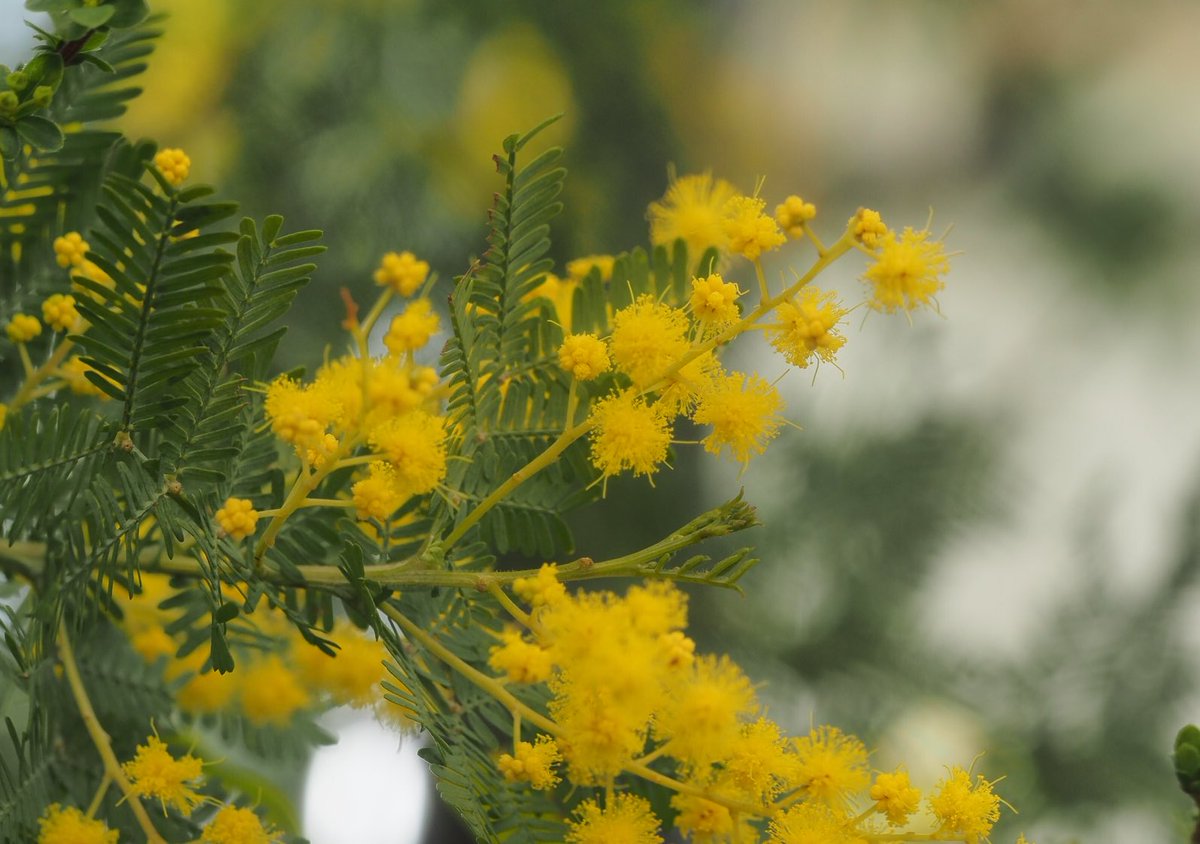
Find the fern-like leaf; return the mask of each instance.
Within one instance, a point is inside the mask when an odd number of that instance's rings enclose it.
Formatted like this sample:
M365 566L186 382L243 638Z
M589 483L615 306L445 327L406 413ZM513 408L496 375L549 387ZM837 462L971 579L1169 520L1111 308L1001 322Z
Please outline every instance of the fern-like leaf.
M0 435L0 529L10 542L19 538L44 535L71 506L78 491L88 485L111 448L112 433L91 409L62 404L47 412L30 411L11 415Z
M213 302L222 292L222 282L233 256L219 247L237 236L222 232L206 233L202 230L235 212L236 204L204 201L213 191L202 185L181 191L153 189L142 182L113 173L104 186L105 200L97 209L100 225L91 232L89 258L112 279L110 286L90 278L76 277L75 282L93 295L80 297L79 310L91 324L86 333L75 338L86 352L84 359L97 371L85 373L96 387L121 402L120 427L127 432L156 426L164 414L187 402L176 385L208 363L208 339L221 324L225 312Z
M448 474L449 499L434 506L435 524L451 524L552 442L567 424L567 380L551 357L562 338L561 329L547 318L544 302L532 295L552 266L549 257L549 223L562 210L558 199L565 175L557 148L547 150L523 166L518 164L518 154L542 127L522 136L512 136L504 142L504 155L495 157L504 185L492 208L487 250L482 261L459 279L451 301L453 336L442 357L442 373L451 388L447 408L459 437L453 449L466 460L455 462ZM588 477L579 459L580 449L576 448L563 460L511 494L481 522L478 533L501 553L517 550L530 555L550 556L571 549L571 537L561 513L578 502L578 496L563 495L563 489L586 488Z
M193 481L212 482L225 480L224 468L237 458L256 421L247 412L251 405L246 387L266 375L267 365L286 327L267 328L287 311L299 290L308 282L315 265L305 260L325 250L317 242L321 232L303 231L281 236L283 217L271 216L264 221L262 233L248 217L241 222L235 267L224 278L210 305L221 312L221 321L207 338L201 366L175 392L184 402L161 427L163 437L158 451L163 473L177 472L190 487Z

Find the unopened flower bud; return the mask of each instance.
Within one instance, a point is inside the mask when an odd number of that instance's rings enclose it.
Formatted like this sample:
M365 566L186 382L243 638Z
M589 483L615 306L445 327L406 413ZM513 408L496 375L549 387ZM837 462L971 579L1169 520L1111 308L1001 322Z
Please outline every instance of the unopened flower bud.
M30 80L28 74L19 70L8 73L5 77L5 81L8 87L16 92L22 92L28 85Z
M10 90L0 92L0 118L12 118L14 115L19 105L19 100L16 93Z

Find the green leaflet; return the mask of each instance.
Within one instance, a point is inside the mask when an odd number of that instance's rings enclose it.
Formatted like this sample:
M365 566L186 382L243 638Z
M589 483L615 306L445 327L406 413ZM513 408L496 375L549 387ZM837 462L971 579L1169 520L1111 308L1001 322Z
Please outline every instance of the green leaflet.
M506 781L495 764L498 754L509 749L506 736L511 732L512 717L505 707L440 662L415 657L390 636L390 629L383 630L394 660L387 665L396 682L386 684L389 699L417 715L417 719L428 732L433 744L420 751L435 777L438 793L458 812L478 840L488 842L520 842L524 844L562 840L566 831L561 804L554 796ZM404 612L452 647L459 656L478 665L484 661L500 622L482 600L460 590L445 590L434 595L424 594L400 600ZM513 687L523 696L537 692Z
M112 433L92 409L59 405L50 410L11 414L0 436L0 508L5 514L5 521L1 523L4 537L11 542L19 539L42 536L70 507L79 490L96 471L111 449Z
M221 325L222 311L214 303L233 257L219 246L235 236L185 237L193 230L213 224L232 214L237 206L224 202L202 202L212 191L201 186L163 193L120 174L111 174L104 185L104 200L97 210L100 225L89 233L92 249L88 257L112 279L112 285L76 278L93 296L80 297L78 308L92 326L77 341L86 353L83 359L100 373L87 373L96 386L121 403L120 426L123 431L143 435L160 421L164 414L188 402L182 382L208 363L207 339Z
M561 210L560 195L566 171L558 165L563 151L552 147L526 164L518 164L518 153L547 123L522 136L512 136L504 142L505 155L495 158L505 186L494 202L487 239L489 247L480 264L458 279L450 301L453 335L442 354L441 371L451 390L446 409L456 435L452 450L466 459L452 462L446 481L456 500L434 502L435 531L447 530L474 505L550 444L566 425L568 381L552 358L563 334L549 317L543 300L531 296L551 268L549 223ZM498 553L514 551L547 558L572 550L572 540L562 514L591 496L584 491L592 476L582 444L576 444L554 465L522 486L483 519L476 533Z
M218 321L203 339L200 363L176 390L185 400L165 422L159 453L163 473L178 473L188 489L226 479L224 469L238 457L251 428L249 387L252 381L264 378L276 346L286 327L267 328L287 311L299 290L306 285L316 265L303 260L325 249L316 243L321 233L309 230L280 236L283 218L271 215L264 222L261 234L252 219L242 219L236 248L237 260L221 278L219 287L206 305L220 313ZM210 240L216 247L225 240Z

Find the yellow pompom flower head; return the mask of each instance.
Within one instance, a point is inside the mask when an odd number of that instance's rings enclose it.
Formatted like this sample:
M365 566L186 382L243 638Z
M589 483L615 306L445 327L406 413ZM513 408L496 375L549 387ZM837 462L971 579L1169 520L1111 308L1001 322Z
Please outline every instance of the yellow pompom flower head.
M848 311L837 304L834 293L822 291L810 285L803 288L794 300L782 302L775 310L776 322L765 326L771 343L791 364L806 369L815 358L819 362L834 363L834 357L847 340L835 328Z
M755 714L758 705L752 686L739 667L726 657L703 656L694 661L689 672L673 684L655 728L656 736L668 742L671 754L690 768L702 770L729 755L735 748L740 738L743 717Z
M671 800L671 806L676 809L675 826L693 842L726 842L734 839L736 823L727 806L699 796L688 794L675 794Z
M618 369L630 376L635 386L648 387L661 377L663 373L684 356L690 347L687 316L683 311L657 301L651 295L644 295L613 315L610 348L612 357Z
M389 420L378 427L371 435L371 442L391 465L394 472L394 485L404 496L425 494L433 490L446 475L445 419L417 410Z
M808 736L795 739L795 749L797 757L796 784L800 786L808 799L833 804L841 801L866 787L869 781L866 748L860 740L832 726L821 726L811 730Z
M723 210L723 224L730 250L752 261L758 260L762 254L777 248L786 242L786 236L781 232L775 219L764 212L765 206L764 200L754 197L739 196L729 200Z
M85 256L91 247L82 237L79 232L71 231L53 240L53 248L58 266L65 268L82 266L85 261Z
M516 744L513 754L502 754L498 761L498 768L508 782L528 781L534 789L545 790L553 787L560 780L554 771L554 766L561 758L555 741L548 736L539 735L535 743L521 741Z
M175 148L165 148L157 153L154 158L154 165L168 183L177 187L183 183L189 176L191 163L189 156L181 149Z
M381 461L370 463L368 476L356 482L352 488L352 498L356 509L357 517L361 520L374 519L378 521L387 521L409 496L397 485L395 471L390 465Z
M776 221L789 238L800 238L804 236L806 224L816 217L816 208L814 204L804 201L799 195L789 195L784 202L776 206L775 215Z
M689 254L698 258L709 247L724 252L729 248L729 239L723 223L723 211L729 201L739 194L732 184L721 179L714 179L710 172L672 178L664 196L649 206L650 232L651 242L656 245L669 245L682 238L688 246Z
M785 788L792 778L796 764L796 758L787 751L787 743L778 725L765 717L761 717L756 721L742 726L741 736L732 752L724 761L725 773L733 785L757 801L765 803Z
M920 790L912 786L909 776L906 771L899 769L894 772L878 774L869 791L870 798L875 801L875 810L886 816L889 823L894 826L904 825L910 815L916 812L920 804L921 794Z
M520 630L513 627L500 632L501 644L490 648L488 662L492 668L504 672L507 681L524 684L542 682L549 678L552 666L551 656L549 652L535 643L526 640Z
M891 313L897 310L911 311L922 306L936 307L935 294L945 286L941 276L949 271L949 262L942 242L929 240L929 230L916 231L906 227L899 237L893 232L886 233L878 242L875 263L867 269L862 279L873 288L868 304L872 309Z
M714 272L704 278L694 278L691 283L692 291L689 302L693 316L703 324L719 327L728 325L736 321L741 314L736 302L742 292L736 283L725 281L721 274Z
M118 832L110 829L103 821L89 818L76 807L62 807L58 802L50 805L38 821L40 830L35 844L118 844Z
M611 367L607 346L593 333L567 335L558 351L558 358L561 368L578 380L585 381L594 379Z
M419 259L410 251L399 252L389 252L384 255L374 274L376 284L389 287L398 294L408 297L414 295L426 281L430 268L427 262Z
M660 823L645 798L623 792L612 795L603 809L593 800L588 800L578 807L565 839L568 844L659 844L664 840L658 833Z
M271 654L242 669L241 707L248 720L255 725L271 724L281 726L287 725L296 712L309 706L312 701L311 696L295 672L277 654Z
M858 833L851 818L844 809L819 802L805 801L790 807L772 820L769 830L768 844L866 844L867 840Z
M291 651L292 659L306 684L325 690L336 703L360 707L372 706L382 699L381 682L387 674L383 664L388 655L384 644L346 621L339 621L327 636L338 648L332 656L298 638L293 641Z
M692 419L699 424L712 425L712 430L704 440L705 451L716 454L728 449L739 463L746 464L752 456L763 453L769 441L775 437L782 422L779 413L783 406L782 399L774 386L758 375L738 373L732 373L714 381L711 388L701 393Z
M671 439L671 423L656 406L649 405L631 390L607 397L594 404L591 413L594 424L591 434L591 456L593 464L607 477L630 469L638 476L653 474L666 459Z
M565 599L567 595L566 588L558 578L556 563L544 563L539 569L535 576L517 578L513 583L513 591L531 606L536 609L541 607L554 605Z
M158 800L165 815L168 805L186 816L190 814L195 805L204 799L194 789L203 777L203 762L188 754L177 759L171 755L164 742L156 736L149 736L145 744L137 746L135 757L121 766L131 783L131 795Z
M856 241L869 248L874 248L879 242L882 237L888 233L888 229L879 212L868 208L859 208L855 215L849 222L849 229Z
M107 376L103 376L96 370L77 356L69 357L59 369L57 374L66 381L71 392L79 395L100 396L102 400L106 400L110 397L99 388L85 373L92 372L106 380L111 381Z
M14 314L6 327L6 334L13 343L26 343L40 335L42 331L42 323L34 316L20 313Z
M576 282L581 282L594 270L598 270L601 281L607 281L611 279L616 259L610 255L588 255L568 262L566 268L569 278Z
M937 784L937 792L928 799L930 809L941 824L940 831L961 837L971 844L985 839L998 819L1001 800L993 791L994 782L989 782L980 775L972 786L970 772L955 765L947 776Z
M204 829L199 844L276 844L281 840L277 834L263 823L251 809L229 805L220 809Z
M328 389L328 385L310 384L302 387L297 381L281 375L269 385L266 392L265 409L273 430L279 438L295 446L298 454L303 458L307 450L320 450L324 444L324 437L329 426L343 412L340 404Z
M427 299L422 298L413 301L399 314L394 317L384 338L385 345L392 354L398 355L423 348L438 331L440 326L438 315L433 310L432 303Z
M215 519L222 530L235 540L241 540L251 535L255 532L259 515L250 500L232 497L225 501L223 507L216 512Z
M66 294L52 294L42 304L43 321L55 331L70 331L79 319L79 315L74 297Z

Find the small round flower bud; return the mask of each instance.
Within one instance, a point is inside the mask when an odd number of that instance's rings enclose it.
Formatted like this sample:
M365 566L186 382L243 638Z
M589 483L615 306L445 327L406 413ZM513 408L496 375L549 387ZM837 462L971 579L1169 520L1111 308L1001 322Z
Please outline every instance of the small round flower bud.
M190 172L191 160L182 149L174 148L167 148L158 152L154 159L154 165L168 182L174 186L178 186L187 179Z
M884 223L879 212L866 208L860 208L849 223L852 234L858 241L869 248L874 248L887 233L888 229Z
M782 204L777 205L775 215L776 221L789 237L798 238L803 236L805 224L816 217L816 208L812 203L806 202L800 197L796 195L789 195Z
M84 262L84 257L91 247L81 236L79 232L71 231L55 239L53 244L56 260L60 267L66 268L71 266L80 267Z
M19 313L14 315L6 327L6 334L13 343L26 343L42 333L42 324L35 316Z
M9 88L16 92L22 92L28 85L30 80L28 74L19 70L8 73L5 78L5 82Z
M75 300L73 296L61 294L53 294L42 303L43 320L53 331L69 331L80 317L75 305Z
M433 311L431 302L427 299L418 299L411 302L402 313L394 317L384 338L385 345L392 354L399 354L416 351L426 345L434 334L438 332L440 325L437 314Z
M568 335L559 349L558 356L560 366L575 378L582 381L592 380L607 370L611 366L606 344L593 333Z
M723 224L725 233L728 238L730 250L751 260L758 260L763 253L776 249L786 242L786 236L779 230L776 220L764 213L765 201L754 197L738 196L728 200L723 210Z
M390 287L396 292L404 296L413 296L425 282L430 268L428 263L417 259L413 253L406 251L401 253L391 252L384 255L378 268L373 275L377 284Z
M735 283L725 281L719 273L713 273L704 278L693 278L692 283L692 292L690 303L693 314L700 322L718 325L724 325L736 321L741 314L735 300L742 294Z
M223 507L216 512L215 518L221 529L235 540L240 540L254 533L259 516L258 512L254 510L251 500L231 497L226 500Z

